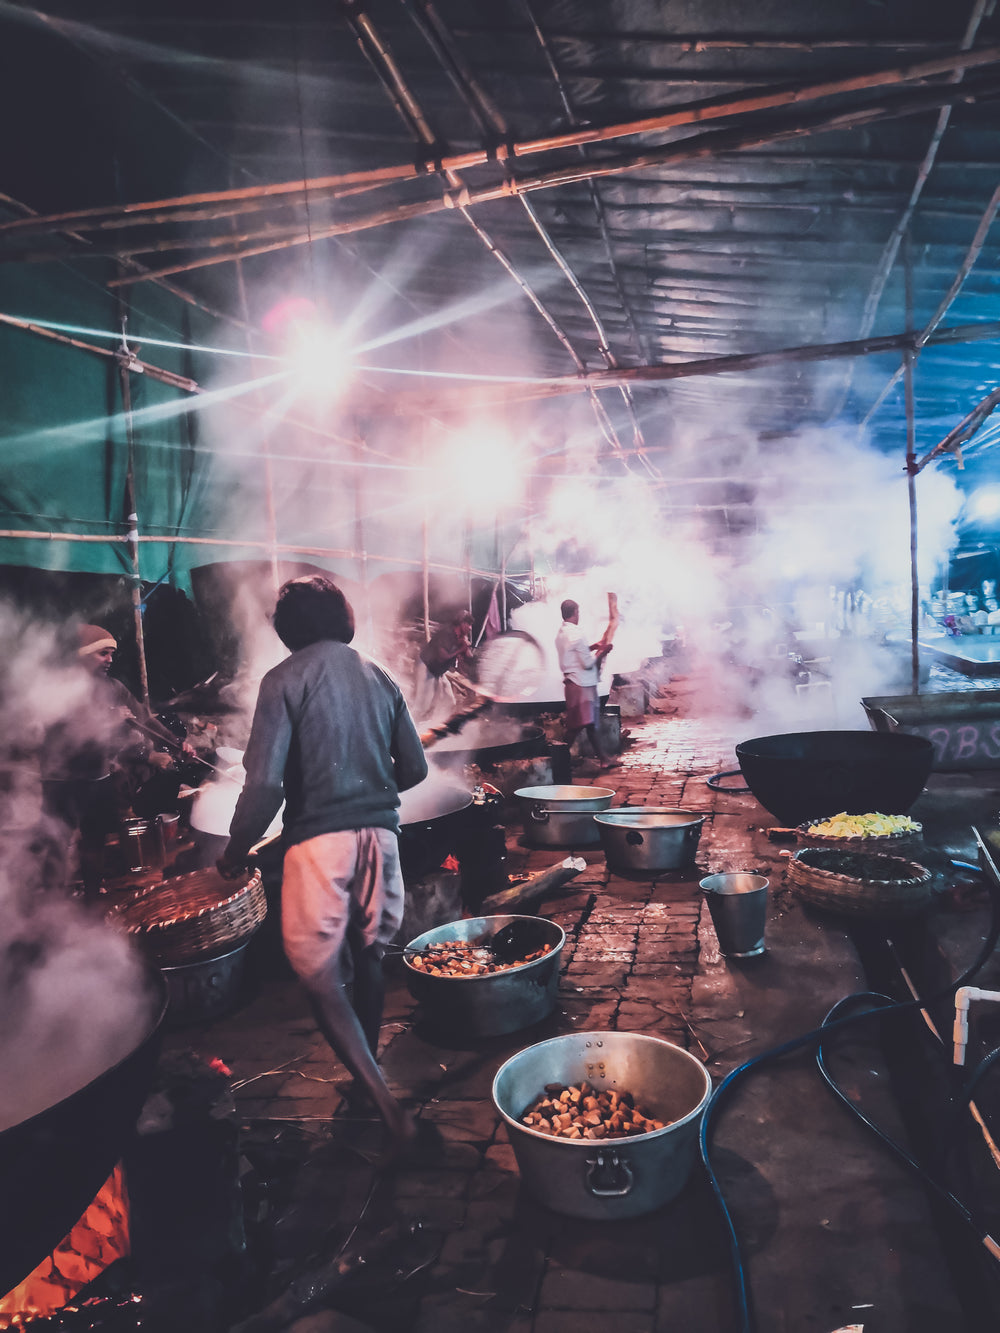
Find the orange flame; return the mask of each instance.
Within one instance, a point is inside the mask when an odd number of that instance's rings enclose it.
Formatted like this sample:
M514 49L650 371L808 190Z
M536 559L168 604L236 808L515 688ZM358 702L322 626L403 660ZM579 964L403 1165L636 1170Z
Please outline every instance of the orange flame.
M24 1320L54 1313L69 1304L75 1296L112 1263L130 1252L128 1200L123 1167L119 1162L89 1207L60 1244L16 1287L0 1300L0 1330L20 1327Z

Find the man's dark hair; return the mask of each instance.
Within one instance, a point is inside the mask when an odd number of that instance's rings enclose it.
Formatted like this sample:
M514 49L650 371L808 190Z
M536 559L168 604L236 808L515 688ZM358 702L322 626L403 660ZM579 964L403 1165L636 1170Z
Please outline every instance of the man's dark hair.
M286 582L279 591L273 618L274 628L285 646L293 652L323 640L335 640L346 644L352 641L356 629L353 611L342 591L327 578L317 575L303 577Z
M577 602L571 599L566 599L561 604L561 614L564 621L571 619L579 610L579 606Z

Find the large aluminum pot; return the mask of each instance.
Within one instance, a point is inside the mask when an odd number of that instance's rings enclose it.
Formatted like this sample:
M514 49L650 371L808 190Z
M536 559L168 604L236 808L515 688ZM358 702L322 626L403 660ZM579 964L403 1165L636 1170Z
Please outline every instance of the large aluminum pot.
M653 807L626 808L621 807L593 815L608 864L613 869L629 871L664 871L680 869L692 863L696 853L705 816L692 812Z
M174 1028L193 1023L206 1022L224 1015L234 1008L239 997L244 973L245 956L249 941L245 940L236 947L220 955L161 968L168 992L167 1027Z
M615 794L615 790L601 787L565 785L543 785L517 789L513 795L523 802L523 818L526 842L533 846L582 847L600 845L600 836L593 818L595 812L608 809Z
M537 1200L557 1212L576 1217L604 1220L632 1217L655 1210L674 1198L686 1183L694 1162L701 1119L711 1094L711 1078L702 1063L684 1049L659 1038L632 1033L584 1032L558 1037L527 1048L504 1063L494 1077L493 1100L505 1121L523 1182ZM661 1130L629 1139L565 1140L546 1135L520 1123L525 1110L542 1094L547 1083L575 1084L585 1080L599 1090L610 1088L632 1092L638 1104L658 1119L672 1121Z
M423 1005L430 1019L450 1031L468 1036L493 1036L513 1032L542 1020L550 1014L555 1005L565 933L558 924L543 918L499 915L455 921L424 932L408 943L407 951L419 951L431 944L457 940L479 943L504 927L519 920L530 920L547 933L551 950L540 959L495 973L468 977L433 977L406 963L407 984L414 998Z

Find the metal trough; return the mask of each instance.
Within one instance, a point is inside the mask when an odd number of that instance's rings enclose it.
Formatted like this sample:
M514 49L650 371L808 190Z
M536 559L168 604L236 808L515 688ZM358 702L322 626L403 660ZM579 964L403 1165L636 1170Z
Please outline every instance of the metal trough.
M899 732L921 736L929 740L933 748L932 771L945 772L1000 768L1000 690L976 690L913 695L865 697L862 701L872 728L880 733Z

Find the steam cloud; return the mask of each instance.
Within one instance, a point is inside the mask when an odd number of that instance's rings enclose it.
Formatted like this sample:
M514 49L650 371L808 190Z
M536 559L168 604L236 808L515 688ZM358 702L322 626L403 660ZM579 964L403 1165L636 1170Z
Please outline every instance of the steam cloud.
M0 671L0 733L3 737L3 782L0 786L0 1077L0 1131L24 1120L74 1092L125 1056L149 1029L152 1003L140 956L129 940L64 893L65 868L55 832L42 813L40 775L33 759L46 726L69 717L80 723L87 677L71 658L68 666L52 631L34 625L8 607L0 607L0 634L9 648Z

